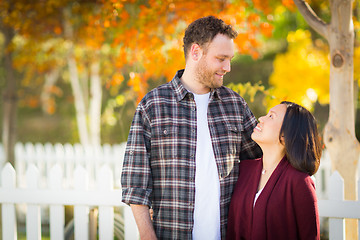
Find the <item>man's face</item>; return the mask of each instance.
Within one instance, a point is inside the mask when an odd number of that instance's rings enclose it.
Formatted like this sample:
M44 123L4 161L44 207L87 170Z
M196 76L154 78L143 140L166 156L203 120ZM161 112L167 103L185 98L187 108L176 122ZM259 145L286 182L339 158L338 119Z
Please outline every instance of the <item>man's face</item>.
M212 42L208 45L206 49L203 49L203 54L197 65L196 77L197 81L206 87L212 89L220 87L223 85L223 76L231 70L230 63L234 55L234 45L233 40L226 36L227 35L219 34L215 36Z

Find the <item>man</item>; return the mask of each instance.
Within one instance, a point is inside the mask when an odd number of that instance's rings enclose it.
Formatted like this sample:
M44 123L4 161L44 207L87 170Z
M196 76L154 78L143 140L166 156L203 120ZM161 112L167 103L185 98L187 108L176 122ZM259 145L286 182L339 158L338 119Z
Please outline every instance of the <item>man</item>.
M257 122L244 100L238 94L223 86L223 76L230 71L230 62L234 55L234 45L233 40L238 34L221 20L210 16L195 21L186 28L184 39L184 50L186 62L185 70L178 71L172 81L156 88L149 92L138 105L130 130L124 160L122 176L123 202L130 204L142 239L224 239L226 233L227 213L234 186L238 176L238 161L261 156L261 149L249 138ZM153 209L153 219L149 213L149 207Z

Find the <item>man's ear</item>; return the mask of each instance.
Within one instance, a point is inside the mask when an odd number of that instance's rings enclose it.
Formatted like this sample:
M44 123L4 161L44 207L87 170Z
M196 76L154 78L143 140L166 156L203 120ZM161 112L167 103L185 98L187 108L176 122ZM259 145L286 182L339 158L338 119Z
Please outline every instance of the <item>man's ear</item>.
M190 58L194 59L193 60L193 61L197 61L201 58L202 54L202 50L200 46L196 43L192 44L192 45L190 49Z

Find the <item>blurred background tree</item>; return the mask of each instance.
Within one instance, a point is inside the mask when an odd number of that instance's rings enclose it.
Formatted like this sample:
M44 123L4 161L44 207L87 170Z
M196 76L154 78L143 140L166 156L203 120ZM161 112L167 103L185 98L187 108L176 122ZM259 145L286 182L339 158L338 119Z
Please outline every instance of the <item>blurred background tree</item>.
M126 141L128 132L137 102L151 89L170 80L177 70L184 67L182 40L184 30L189 23L200 17L214 15L235 26L240 34L236 40L237 52L230 73L225 76L225 83L244 96L257 118L266 113L267 109L282 100L292 100L304 105L313 111L322 130L328 118L329 86L329 68L328 47L324 38L309 27L291 0L253 0L241 1L233 0L193 1L121 0L37 1L13 0L0 2L1 26L1 45L0 86L5 100L1 102L3 143L28 142L80 142L84 144L117 143ZM310 5L321 18L327 20L331 18L327 0L311 0ZM355 33L359 31L358 21L359 7L356 0L354 10ZM355 78L359 80L359 59L355 58ZM357 38L355 44L355 56L360 53Z
M257 1L252 2L200 1L149 1L33 1L19 0L15 1L2 1L0 7L3 31L3 54L4 58L2 83L4 87L3 116L3 141L8 159L12 159L11 149L16 141L57 142L79 142L85 145L96 145L101 143L102 138L111 143L125 141L133 112L137 103L150 88L170 80L176 71L184 66L184 59L182 51L182 38L185 27L194 20L202 16L215 15L236 26L240 34L236 41L238 50L255 58L259 56L257 49L260 44L258 36L270 36L272 28L267 21L265 12L271 11L271 1L266 3ZM101 136L101 125L105 130ZM15 116L19 109L19 119Z
M177 70L184 67L182 39L186 26L197 18L209 15L218 16L234 26L239 33L235 42L237 48L231 71L225 77L225 84L241 94L257 117L266 114L268 109L283 100L295 101L311 110L319 122L320 132L324 131L329 118L330 69L333 61L329 39L314 28L310 27L303 17L306 1L294 0L304 10L299 12L292 0L209 0L205 1L155 0L4 0L0 2L0 87L4 101L0 101L2 143L10 162L14 163L13 147L16 141L22 142L79 143L86 145L125 142L137 103L150 89L171 80ZM360 6L358 0L346 1L307 0L314 16L323 21L323 25L334 23L339 16L332 14L334 8L340 9L347 4L348 14L352 16L347 24L354 27L354 41L344 42L344 46L353 47L354 89L355 101L353 113L355 117L344 118L344 126L355 127L355 138L360 136L358 85L360 81L360 61L359 30Z

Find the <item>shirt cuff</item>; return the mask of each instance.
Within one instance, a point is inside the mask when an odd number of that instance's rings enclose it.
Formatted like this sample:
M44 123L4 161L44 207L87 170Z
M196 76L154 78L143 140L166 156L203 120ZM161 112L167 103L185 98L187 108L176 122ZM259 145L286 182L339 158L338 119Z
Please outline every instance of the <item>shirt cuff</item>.
M122 202L129 205L131 204L140 205L146 205L150 207L151 207L151 203L149 199L150 193L151 195L151 190L147 190L140 188L124 188L126 189L122 189Z

